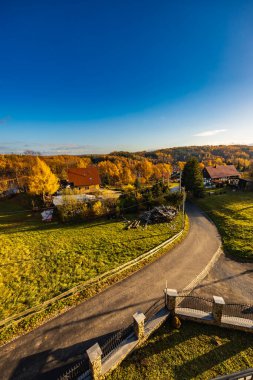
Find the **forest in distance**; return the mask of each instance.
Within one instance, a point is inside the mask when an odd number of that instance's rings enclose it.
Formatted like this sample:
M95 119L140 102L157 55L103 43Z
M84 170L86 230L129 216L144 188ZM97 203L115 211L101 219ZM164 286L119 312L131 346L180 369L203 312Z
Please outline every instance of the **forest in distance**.
M64 155L44 156L38 152L27 151L22 154L4 154L0 155L0 191L6 187L9 179L17 179L20 185L25 185L26 179L29 175L35 161L36 156L39 156L50 168L53 173L60 179L66 179L68 169L72 167L86 167L93 164L98 166L103 185L121 186L135 183L137 177L143 184L163 178L167 178L175 171L181 170L184 166L185 162L191 157L196 157L202 168L205 166L234 164L239 171L244 175L248 177L252 177L253 167L253 146L249 145L229 145L207 146L193 146L169 148L151 151L145 151L132 153L130 152L119 151L106 154L95 154L75 156L76 155Z

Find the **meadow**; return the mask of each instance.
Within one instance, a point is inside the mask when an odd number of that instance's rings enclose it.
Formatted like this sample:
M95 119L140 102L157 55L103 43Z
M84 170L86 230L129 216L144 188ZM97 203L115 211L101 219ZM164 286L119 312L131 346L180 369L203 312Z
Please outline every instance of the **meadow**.
M61 224L57 221L46 224L41 222L40 214L26 211L27 206L14 199L0 201L0 254L1 260L0 269L0 320L41 303L84 281L94 277L137 257L170 237L180 230L182 222L180 215L170 224L165 223L148 226L146 230L144 228L125 230L125 224L123 220L98 220L77 224Z
M198 205L209 214L217 226L222 238L224 250L229 255L237 259L250 261L253 260L253 192L235 192L229 191L225 194L214 194L198 200Z
M221 375L227 374L239 371L253 366L253 336L250 334L233 330L223 329L216 326L198 324L190 321L183 321L180 330L172 329L168 321L138 349L131 355L124 360L107 378L109 380L137 380L142 379L151 380L155 379L164 380L170 379L171 380L209 380Z

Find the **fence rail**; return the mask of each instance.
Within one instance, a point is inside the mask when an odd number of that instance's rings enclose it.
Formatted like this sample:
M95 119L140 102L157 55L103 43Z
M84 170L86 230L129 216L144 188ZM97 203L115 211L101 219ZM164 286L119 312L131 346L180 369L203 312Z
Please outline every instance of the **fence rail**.
M211 313L212 312L213 300L197 296L187 295L181 295L177 296L177 302L176 307L181 308L194 310L198 311L202 311L207 313Z
M0 321L0 329L14 322L18 323L25 318L36 314L46 309L55 302L60 300L65 299L78 293L83 291L90 286L95 285L99 283L104 280L108 279L114 275L118 274L151 257L161 249L165 247L169 244L173 242L182 235L184 230L182 230L156 247L134 259L120 266L84 282L64 292L59 295L48 300L39 305L35 306L17 314Z
M194 295L194 293L190 295L182 293L176 296L177 301L176 304L176 308L192 309L190 311L201 311L207 313L212 313L213 299L197 296ZM226 323L226 319L230 319L232 317L236 322L236 320L240 321L242 319L253 321L253 304L245 304L225 303L223 307L222 315L222 319Z
M225 304L223 308L223 314L222 318L224 321L225 323L226 319L227 319L232 317L237 320L244 319L248 320L253 321L253 305L235 304Z
M101 345L102 355L102 362L106 360L112 354L114 350L118 348L123 341L131 334L133 333L133 324L131 324L125 328L120 330L117 332L110 338L108 340L102 347Z
M90 372L89 367L89 363L87 354L84 354L84 359L78 362L71 366L72 367L57 379L60 380L75 380L79 378L81 376L89 373Z

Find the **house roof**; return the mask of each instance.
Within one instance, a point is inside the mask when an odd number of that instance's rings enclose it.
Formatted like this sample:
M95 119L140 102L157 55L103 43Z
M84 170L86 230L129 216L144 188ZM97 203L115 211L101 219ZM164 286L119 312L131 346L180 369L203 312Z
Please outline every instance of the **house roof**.
M96 166L90 166L86 168L74 168L68 169L68 174L67 172L68 177L68 181L74 184L74 186L84 186L99 185L102 183L101 182L98 170Z
M213 166L206 166L205 168L211 178L216 179L214 178L219 178L236 176L240 176L240 174L237 170L234 165L217 165Z

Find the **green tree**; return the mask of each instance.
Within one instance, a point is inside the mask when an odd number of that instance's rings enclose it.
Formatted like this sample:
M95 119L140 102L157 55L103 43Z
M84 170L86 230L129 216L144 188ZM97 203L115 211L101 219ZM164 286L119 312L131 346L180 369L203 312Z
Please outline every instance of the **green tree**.
M44 203L46 200L46 196L54 194L58 190L59 186L58 178L54 175L48 165L42 160L37 157L30 176L29 175L28 186L30 193L42 196Z
M182 184L185 188L187 192L192 192L193 195L197 197L202 197L204 188L203 181L203 177L202 172L198 161L195 157L191 157L186 163L183 170L182 177Z

